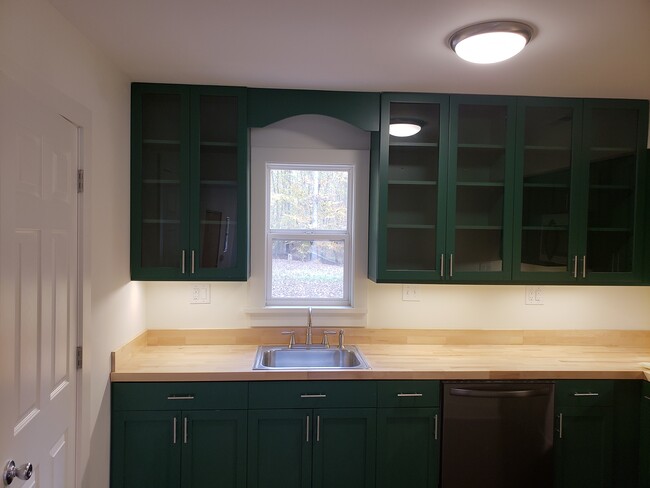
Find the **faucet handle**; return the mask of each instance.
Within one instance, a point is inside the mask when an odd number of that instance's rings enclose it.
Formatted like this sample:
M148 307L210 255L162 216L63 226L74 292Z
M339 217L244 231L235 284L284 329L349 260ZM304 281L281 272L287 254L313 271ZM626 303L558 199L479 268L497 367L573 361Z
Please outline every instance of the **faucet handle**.
M339 349L343 349L344 347L344 329L340 329L338 333L339 335L339 343L338 345Z
M287 347L292 348L295 344L295 331L291 330L293 331L282 331L281 334L286 335L290 335L289 346Z
M332 335L337 334L337 332L332 330L324 330L323 332L322 345L323 345L329 348L330 346L328 338L328 335Z

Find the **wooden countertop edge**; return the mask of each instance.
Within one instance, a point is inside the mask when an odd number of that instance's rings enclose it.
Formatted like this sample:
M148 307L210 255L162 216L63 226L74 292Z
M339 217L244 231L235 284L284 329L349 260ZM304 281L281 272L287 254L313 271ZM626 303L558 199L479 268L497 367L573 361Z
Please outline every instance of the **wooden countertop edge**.
M574 380L585 379L638 380L650 380L648 373L640 370L620 371L467 371L453 371L449 372L433 371L383 371L365 370L363 371L342 371L322 372L306 371L281 371L213 372L191 372L121 373L111 372L111 382L200 382L223 381L336 380L555 380L570 379Z

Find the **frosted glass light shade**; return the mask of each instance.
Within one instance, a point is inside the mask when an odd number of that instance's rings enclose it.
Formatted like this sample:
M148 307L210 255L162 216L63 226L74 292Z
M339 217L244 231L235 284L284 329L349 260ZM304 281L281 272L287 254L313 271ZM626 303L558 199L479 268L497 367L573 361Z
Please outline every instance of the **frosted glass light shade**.
M473 63L486 64L501 62L512 57L521 52L532 37L532 28L526 24L517 22L499 21L473 25L460 30L452 35L449 42L451 47L460 58Z
M396 137L408 137L412 136L416 134L421 131L421 126L413 123L391 123L389 126L389 134Z

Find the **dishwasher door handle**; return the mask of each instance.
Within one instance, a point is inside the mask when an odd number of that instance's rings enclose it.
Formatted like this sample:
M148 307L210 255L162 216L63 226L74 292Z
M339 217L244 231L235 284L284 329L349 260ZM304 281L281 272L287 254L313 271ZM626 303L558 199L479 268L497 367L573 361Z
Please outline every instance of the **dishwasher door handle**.
M456 396L491 398L518 398L549 395L548 389L533 389L501 390L490 390L466 388L452 388L449 390L451 395Z

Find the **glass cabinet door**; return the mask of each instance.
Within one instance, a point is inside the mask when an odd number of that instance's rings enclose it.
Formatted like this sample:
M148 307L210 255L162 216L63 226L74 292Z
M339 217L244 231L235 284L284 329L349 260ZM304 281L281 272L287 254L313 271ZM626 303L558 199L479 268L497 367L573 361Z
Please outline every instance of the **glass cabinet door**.
M192 215L192 246L190 266L193 274L198 277L218 277L226 279L247 279L241 265L245 252L241 247L242 238L245 244L246 212L245 200L246 192L246 162L242 142L245 138L245 106L238 89L209 89L205 88L193 94L193 120L192 147L196 148L192 161Z
M638 189L641 173L640 163L645 146L641 144L647 131L647 119L642 118L639 104L632 101L586 101L584 110L585 126L584 140L587 188L586 193L586 226L579 273L582 278L598 280L606 272L606 279L610 281L618 274L622 280L640 272L640 231L642 227L642 213Z
M394 98L384 97L381 153L385 200L384 224L382 228L384 247L384 278L391 280L434 281L440 279L440 254L444 237L444 198L445 152L447 110L446 99L434 97L420 97L413 95L406 97ZM396 124L410 124L416 132L399 134Z
M449 178L447 241L448 278L452 279L469 280L499 280L510 279L512 226L512 181L513 171L515 103L514 99L499 97L452 97Z
M577 191L575 184L578 166L576 160L579 153L581 102L576 100L520 99L518 103L517 160L521 162L516 169L515 212L514 268L513 273L515 279L532 280L536 282L553 281L574 281L577 277L577 246L579 235L576 223L578 215Z
M188 143L189 133L187 129L188 115L187 92L181 88L165 88L141 90L134 86L133 129L133 206L134 212L132 222L132 268L135 279L174 277L181 279L184 271L183 251L188 249L187 216L187 199L189 170ZM145 275L141 275L142 270L146 270Z

